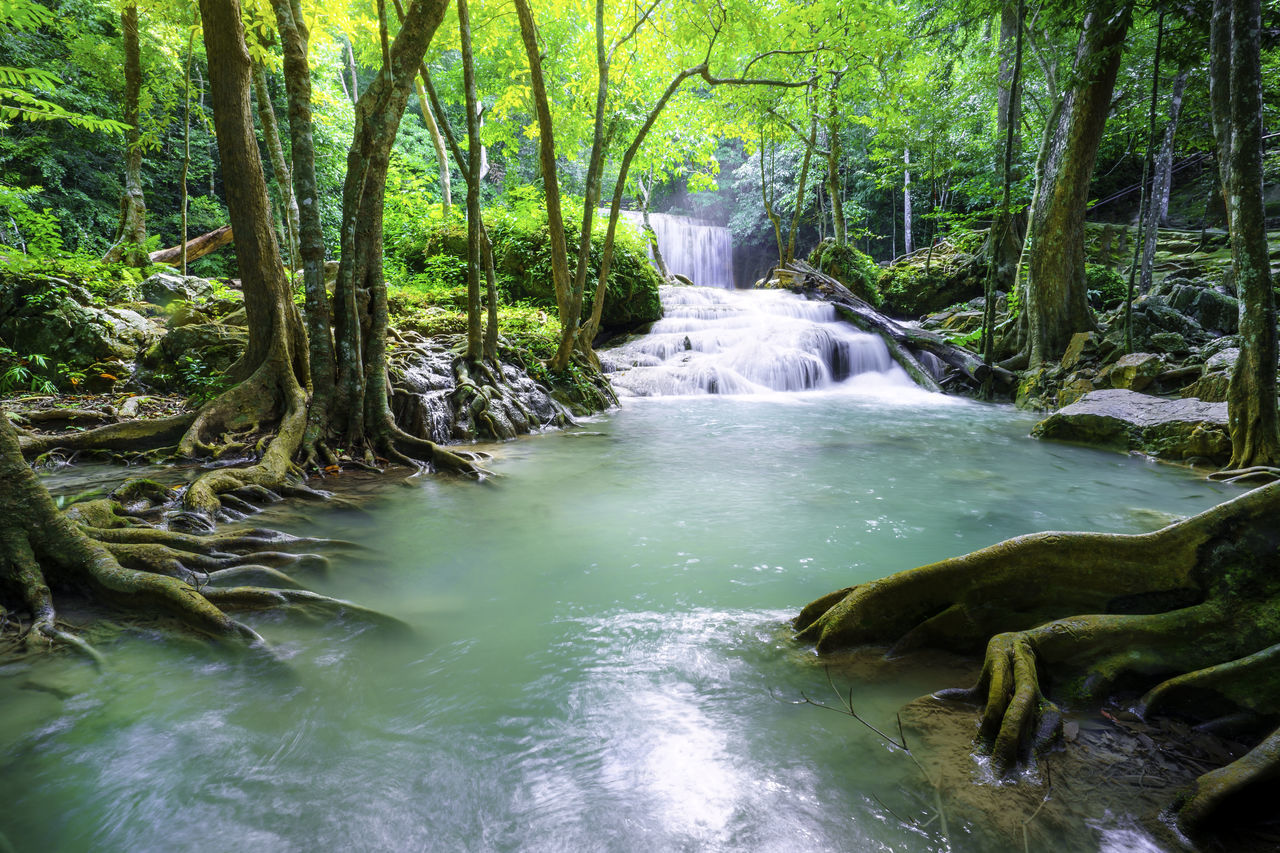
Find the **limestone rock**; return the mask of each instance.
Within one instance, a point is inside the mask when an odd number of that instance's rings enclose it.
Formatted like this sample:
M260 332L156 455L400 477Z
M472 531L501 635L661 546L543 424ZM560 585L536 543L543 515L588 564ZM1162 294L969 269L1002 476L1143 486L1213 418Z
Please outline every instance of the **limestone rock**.
M1163 458L1179 460L1200 456L1222 464L1230 459L1231 445L1227 430L1227 411L1225 403L1211 403L1192 398L1169 400L1122 389L1104 389L1091 392L1037 424L1031 434L1038 438L1073 442L1121 450L1139 450Z
M1082 357L1096 353L1098 348L1098 335L1093 332L1079 332L1072 336L1061 362L1062 370L1069 370L1077 365Z
M136 378L144 383L168 390L186 390L183 369L196 370L205 377L224 371L238 359L247 345L247 330L217 322L185 325L172 329L141 357Z
M164 307L175 301L181 300L189 302L198 301L208 296L212 291L212 285L207 280L192 276L183 276L175 272L161 271L145 279L140 286L142 297L147 302Z
M1132 353L1122 356L1112 367L1109 375L1112 387L1137 391L1141 391L1148 387L1163 370L1163 363L1159 356L1149 353Z
M1239 303L1237 299L1207 287L1180 283L1171 288L1168 299L1169 305L1195 320L1205 329L1220 334L1234 334L1238 329Z
M1070 405L1088 393L1095 390L1094 382L1086 378L1080 377L1067 380L1057 394L1056 400L1059 408Z

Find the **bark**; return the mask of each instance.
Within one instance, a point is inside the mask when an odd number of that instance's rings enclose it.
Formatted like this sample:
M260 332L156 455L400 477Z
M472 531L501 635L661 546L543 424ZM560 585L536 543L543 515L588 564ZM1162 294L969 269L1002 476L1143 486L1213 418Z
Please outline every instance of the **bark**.
M841 149L839 102L837 95L842 75L836 74L832 84L828 106L829 113L828 124L827 177L828 194L830 199L834 241L837 247L844 247L847 243L847 229L843 205L843 183L840 173Z
M186 263L195 260L234 242L232 225L225 225L213 231L189 240L183 244L154 252L149 255L149 263L179 266L183 264L184 248Z
M1016 264L1021 248L1014 225L1011 208L1014 158L1019 139L1017 129L1019 123L1022 77L1024 8L1022 0L1018 0L1010 20L1010 5L1006 4L1002 13L1001 46L1007 50L1007 37L1014 38L1014 57L1008 72L1007 89L1004 83L1005 61L1002 57L1000 95L1003 117L1002 197L999 213L994 217L988 239L988 271L984 291L984 312L980 347L983 359L989 366L994 359L996 305L996 291L1002 287L1007 291L1016 280ZM991 389L988 383L984 388L987 397Z
M1001 55L997 84L997 138L1000 142L1000 153L996 165L997 173L1003 176L1002 198L1016 177L1013 168L1017 152L1021 149L1022 63L1023 44L1020 25L1022 10L1021 2L1005 2L1001 11L1000 46ZM1022 240L1009 203L1003 201L988 233L986 250L994 277L994 288L1008 292L1015 281L1017 263L1022 249Z
M298 0L271 0L281 39L293 163L292 176L294 197L299 203L299 249L302 265L309 352L311 397L304 443L306 456L313 456L328 428L328 419L335 393L335 357L332 333L330 300L324 282L324 243L315 166L315 149L311 99L311 72L307 56L309 36Z
M294 191L290 167L284 155L279 129L269 91L265 71L262 65L255 63L253 70L253 87L262 133L272 164L280 194L285 221L285 235L288 246L290 266L296 268L301 264L299 210Z
M641 212L642 216L642 224L645 238L653 254L654 263L664 281L669 280L671 277L660 248L656 234L650 222L650 203L653 177L651 172L646 178L642 178L639 182L642 200Z
M419 0L410 4L394 42L387 47L384 67L357 102L353 142L347 157L347 176L344 184L341 235L342 248L335 290L336 391L332 423L348 448L363 448L372 462L374 449L390 453L396 441L409 441L396 430L390 410L386 374L387 297L383 270L382 228L386 177L392 147L423 56L446 10L445 0Z
M1031 213L1027 296L1026 303L1029 365L1033 368L1058 359L1073 334L1095 328L1088 304L1085 277L1084 222L1091 179L1131 18L1129 6L1120 6L1112 0L1099 0L1086 17L1076 59L1077 84L1067 93L1049 142L1042 175Z
M811 117L811 124L796 189L796 194L790 226L786 253L780 260L780 264L784 266L794 260L796 239L799 226L812 154L816 143L817 125L817 114L815 110Z
M188 180L191 157L190 147L191 129L191 68L193 60L196 33L193 25L189 35L186 60L184 71L184 152L180 183L180 207L181 213L180 236L181 243L179 268L185 277L188 273L188 264L190 259L188 255L188 221L189 203Z
M1186 84L1190 74L1190 68L1184 65L1178 72L1173 82L1170 96L1168 116L1156 162L1152 193L1153 204L1149 212L1149 222L1157 227L1166 223L1172 185L1172 172L1177 129L1181 113Z
M562 324L569 310L570 292L570 278L556 163L552 120L542 67L536 24L527 0L515 0L522 40L530 66L530 79L539 130L539 164L545 191L551 254L553 284Z
M909 255L914 251L912 224L912 202L910 192L911 185L910 166L910 151L908 147L904 152L903 213L904 243L904 254Z
M452 205L452 197L451 176L445 142L438 123L428 101L427 94L420 78L414 81L422 117L431 137L438 164L442 198L442 215L447 221Z
M121 196L119 222L113 244L104 257L106 262L123 262L130 266L145 267L148 261L145 245L147 237L145 199L141 180L142 150L140 135L141 56L139 37L137 4L131 3L123 7L121 14L125 64L124 115L126 151L124 191Z
M461 47L467 120L468 156L468 172L466 205L468 246L467 337L466 360L474 362L482 357L482 332L480 287L481 245L480 173L481 159L476 85L468 4L466 0L457 0L457 9Z
M1218 18L1218 6L1230 6L1230 44L1229 105L1230 147L1223 171L1227 191L1233 265L1240 304L1241 352L1233 371L1227 395L1230 431L1233 447L1231 469L1280 463L1280 419L1277 414L1277 312L1272 286L1262 191L1262 171L1261 16L1259 0L1215 0L1214 21ZM1215 114L1215 127L1222 120ZM1214 107L1220 106L1215 93ZM1223 45L1215 40L1215 50Z

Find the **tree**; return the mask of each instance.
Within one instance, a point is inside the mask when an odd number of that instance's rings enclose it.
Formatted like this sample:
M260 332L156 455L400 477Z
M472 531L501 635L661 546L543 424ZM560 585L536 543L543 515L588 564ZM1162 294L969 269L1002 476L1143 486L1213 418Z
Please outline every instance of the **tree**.
M1091 181L1101 136L1111 105L1111 99L1131 18L1129 5L1110 0L1094 0L1085 18L1075 61L1076 82L1055 107L1047 125L1037 175L1037 184L1031 208L1025 263L1027 274L1025 312L1028 335L1019 359L1025 358L1033 368L1059 358L1072 334L1094 328L1085 285L1084 223Z
M126 128L125 184L120 201L120 216L114 243L104 257L104 261L123 261L132 266L143 267L149 263L146 247L146 206L141 177L143 146L140 129L139 104L142 86L141 53L139 38L138 9L136 3L128 3L122 8L121 19L125 58L124 121Z
M1278 356L1276 304L1272 288L1262 192L1262 84L1260 60L1261 16L1259 0L1215 0L1211 25L1210 83L1212 92L1213 122L1218 142L1222 182L1228 201L1228 216L1235 281L1240 300L1241 351L1231 376L1227 397L1232 450L1231 468L1280 463L1280 419L1277 415L1276 370Z

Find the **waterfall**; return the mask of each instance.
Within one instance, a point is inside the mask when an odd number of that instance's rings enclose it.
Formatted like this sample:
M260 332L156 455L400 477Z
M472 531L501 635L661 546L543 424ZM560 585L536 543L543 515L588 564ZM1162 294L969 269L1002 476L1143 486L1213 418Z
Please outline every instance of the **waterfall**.
M863 386L870 382L888 388L917 389L905 372L893 362L882 340L837 320L833 306L779 290L728 290L708 287L664 286L661 290L665 318L655 323L650 334L599 354L618 393L628 396L672 396L696 394L752 394Z
M685 276L697 285L731 289L734 285L731 236L728 228L712 225L701 220L672 214L650 213L650 221L669 272ZM640 230L643 226L641 213L636 211L621 211L620 215Z

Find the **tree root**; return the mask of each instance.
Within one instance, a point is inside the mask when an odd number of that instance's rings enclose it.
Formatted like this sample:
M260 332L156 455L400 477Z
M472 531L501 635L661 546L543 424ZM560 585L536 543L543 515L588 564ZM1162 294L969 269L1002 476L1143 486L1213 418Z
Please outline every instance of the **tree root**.
M1253 466L1247 468L1233 469L1214 472L1207 475L1207 479L1232 484L1240 484L1253 483L1261 485L1274 482L1280 479L1280 468L1269 466Z
M1076 533L1045 533L1019 537L972 553L829 594L806 607L793 623L800 639L815 643L820 653L865 644L890 644L890 653L924 645L964 649L988 637L982 674L975 688L941 691L940 698L970 700L982 706L978 748L991 755L993 769L1002 776L1055 741L1062 730L1058 699L1097 705L1119 694L1147 691L1135 709L1142 715L1169 709L1216 717L1242 708L1257 718L1274 717L1280 704L1280 534L1274 520L1280 508L1280 483L1272 483L1156 532L1134 536ZM1198 828L1238 791L1280 778L1280 731L1239 762L1204 776L1187 799L1180 822Z
M1277 729L1247 754L1233 762L1199 777L1188 791L1172 805L1178 828L1188 835L1196 835L1212 827L1241 795L1256 790L1266 784L1280 780L1280 729Z

